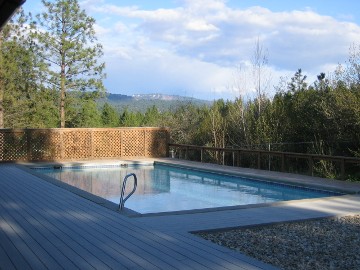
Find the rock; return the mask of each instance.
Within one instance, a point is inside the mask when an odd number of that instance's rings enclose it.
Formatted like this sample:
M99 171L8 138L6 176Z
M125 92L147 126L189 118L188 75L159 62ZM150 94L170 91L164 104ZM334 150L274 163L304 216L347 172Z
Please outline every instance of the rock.
M198 235L208 240L233 249L267 263L269 263L284 269L360 269L360 254L358 250L360 246L360 215L354 215L336 218L286 223L265 226L232 230L219 232L199 233Z

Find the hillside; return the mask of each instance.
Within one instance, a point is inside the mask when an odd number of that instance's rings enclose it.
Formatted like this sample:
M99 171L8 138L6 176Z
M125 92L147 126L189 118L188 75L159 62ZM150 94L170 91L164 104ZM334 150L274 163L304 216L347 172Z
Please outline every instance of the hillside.
M176 95L152 94L138 94L130 96L126 95L118 94L107 93L105 98L100 99L98 102L101 107L105 102L107 102L116 108L120 113L126 108L131 111L135 112L138 111L143 113L150 107L155 106L161 111L167 111L175 108L184 104L191 103L200 106L205 105L209 105L212 103L210 101L202 100L189 97L185 97Z

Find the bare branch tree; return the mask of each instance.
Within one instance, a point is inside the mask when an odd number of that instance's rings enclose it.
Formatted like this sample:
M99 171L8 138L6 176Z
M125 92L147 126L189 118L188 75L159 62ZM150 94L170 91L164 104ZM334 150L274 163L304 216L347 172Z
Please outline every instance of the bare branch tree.
M257 101L258 105L258 109L259 117L261 114L261 106L262 100L266 93L269 87L271 77L267 70L268 64L268 50L264 48L260 42L259 37L255 44L253 57L252 58L252 69L254 82L254 86L256 93Z

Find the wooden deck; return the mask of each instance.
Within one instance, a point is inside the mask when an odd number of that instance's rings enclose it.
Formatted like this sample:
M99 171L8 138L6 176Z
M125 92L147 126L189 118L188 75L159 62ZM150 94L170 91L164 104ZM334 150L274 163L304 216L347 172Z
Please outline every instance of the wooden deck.
M216 245L187 233L162 232L147 226L138 220L132 219L92 202L19 169L14 165L0 165L0 269L275 269L271 266L264 264L241 254Z

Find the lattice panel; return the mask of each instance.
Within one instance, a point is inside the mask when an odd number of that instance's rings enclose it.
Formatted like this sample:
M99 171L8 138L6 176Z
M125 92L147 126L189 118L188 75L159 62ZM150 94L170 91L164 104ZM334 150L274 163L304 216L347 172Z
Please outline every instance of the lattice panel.
M27 152L27 137L25 133L26 132L1 132L0 139L0 148L1 152L0 157L0 161L10 161L27 160L28 157Z
M94 131L92 136L93 148L93 157L100 157L98 158L107 157L121 157L121 130L102 130L98 131Z
M145 139L144 137L145 135L145 131L143 130L129 129L130 130L125 130L123 131L122 142L122 156L127 157L140 157L145 155L145 147L144 143Z
M63 131L62 137L63 141L64 153L63 159L76 159L87 158L91 157L91 130L86 130L84 131L82 130L77 129L73 131Z
M61 138L59 132L52 132L44 130L35 130L31 132L30 141L30 152L31 160L56 160L61 159Z
M135 157L165 157L167 153L168 134L168 130L164 129L150 128L131 128L87 129L26 129L22 130L0 129L0 162L24 160L44 161L55 160L70 160L100 158Z
M146 156L151 157L165 157L167 153L168 135L167 131L157 131L151 130L153 131L146 131L146 140L145 145L147 146L146 149Z

